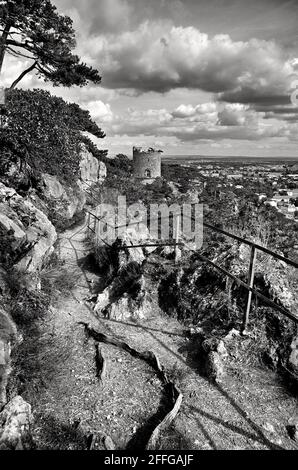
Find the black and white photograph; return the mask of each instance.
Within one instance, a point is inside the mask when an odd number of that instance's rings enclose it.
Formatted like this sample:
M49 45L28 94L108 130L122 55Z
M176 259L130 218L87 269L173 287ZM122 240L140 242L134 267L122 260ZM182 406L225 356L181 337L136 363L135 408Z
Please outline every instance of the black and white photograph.
M52 456L58 451L90 451L98 465L132 468L155 465L202 469L210 456L233 459L237 451L250 451L244 455L290 455L298 446L298 0L0 0L0 450L47 451Z

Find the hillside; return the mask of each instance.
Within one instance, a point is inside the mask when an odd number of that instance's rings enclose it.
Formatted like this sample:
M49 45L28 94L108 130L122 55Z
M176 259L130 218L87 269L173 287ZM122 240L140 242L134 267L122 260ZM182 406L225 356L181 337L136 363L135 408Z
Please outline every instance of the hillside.
M1 376L2 404L2 432L0 439L2 448L69 449L269 449L294 449L296 424L295 359L295 324L261 305L254 306L249 336L240 336L243 301L241 289L231 291L220 276L183 250L178 264L173 264L173 251L163 249L127 248L150 239L148 232L126 232L109 247L92 234L95 206L99 199L115 202L119 194L127 194L131 203L141 199L145 203L168 201L184 202L196 196L182 180L181 188L171 181L161 180L145 187L130 180L131 165L124 155L105 164L81 147L78 179L60 182L57 176L42 174L44 193L39 186L20 190L22 195L2 183L1 192L0 221L6 248L2 253L2 281L1 342L3 349ZM258 274L259 286L286 306L293 305L293 295L282 265L272 265L269 278L262 262ZM232 272L242 272L248 256L242 246L217 245L207 238L209 254L228 263ZM26 426L21 427L19 419L26 414ZM63 223L52 214L60 214L63 206ZM14 433L10 432L12 419L15 424Z

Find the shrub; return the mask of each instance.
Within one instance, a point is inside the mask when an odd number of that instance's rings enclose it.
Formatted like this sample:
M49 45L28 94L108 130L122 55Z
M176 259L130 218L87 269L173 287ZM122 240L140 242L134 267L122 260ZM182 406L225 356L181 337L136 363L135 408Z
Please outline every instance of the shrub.
M0 169L2 174L6 172L10 162L19 162L22 173L28 166L35 176L42 172L57 176L71 182L76 179L79 169L79 159L80 145L89 141L88 137L81 132L87 132L99 138L104 138L104 133L91 118L89 112L81 109L77 104L67 103L61 98L51 96L49 92L41 90L26 90L16 89L7 91L7 113L6 124L2 130L0 137Z

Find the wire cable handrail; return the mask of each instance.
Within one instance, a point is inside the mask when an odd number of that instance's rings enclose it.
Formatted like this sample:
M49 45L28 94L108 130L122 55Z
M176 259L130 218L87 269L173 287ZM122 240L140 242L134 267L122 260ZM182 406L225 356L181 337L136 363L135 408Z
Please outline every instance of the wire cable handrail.
M259 244L215 226L205 222L201 222L204 227L245 244L251 248L251 256L249 270L249 284L243 281L231 273L227 270L208 258L198 253L198 250L188 249L194 253L203 261L211 265L233 280L239 285L245 288L248 292L248 296L246 309L244 317L242 330L244 333L248 326L252 297L254 295L268 305L281 313L288 318L298 323L298 317L288 310L262 294L253 287L254 283L254 276L257 251L263 252L281 261L294 268L298 269L298 263L290 258L287 258ZM170 246L174 246L175 250L180 246L186 246L185 242L178 242L176 238L176 241L164 243L142 243L124 246L128 249L137 248ZM148 217L147 220L141 220L132 222L128 222L118 225L109 223L105 220L105 224L115 230L120 228L143 224L148 225ZM102 222L102 220L105 216L98 217L90 212L86 211L97 220L97 224ZM160 221L168 217L158 217L154 219L150 219L150 221ZM193 221L196 221L194 217L183 215ZM111 247L105 240L100 237L105 244ZM124 247L118 246L117 249L124 249ZM173 213L173 217L178 216ZM93 230L94 234L97 231Z

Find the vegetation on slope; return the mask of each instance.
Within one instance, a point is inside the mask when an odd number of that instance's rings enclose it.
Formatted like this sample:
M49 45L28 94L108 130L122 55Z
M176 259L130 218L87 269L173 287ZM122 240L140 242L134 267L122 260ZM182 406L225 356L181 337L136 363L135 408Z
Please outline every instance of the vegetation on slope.
M67 103L61 98L51 96L49 92L38 90L12 90L7 93L7 109L6 124L0 135L1 154L0 159L0 171L2 175L7 174L12 163L19 165L19 171L27 174L29 180L37 177L42 172L57 176L69 182L73 182L77 177L79 169L79 157L80 145L89 140L82 132L87 132L99 138L104 138L104 133L91 118L89 112L81 109L77 104Z

